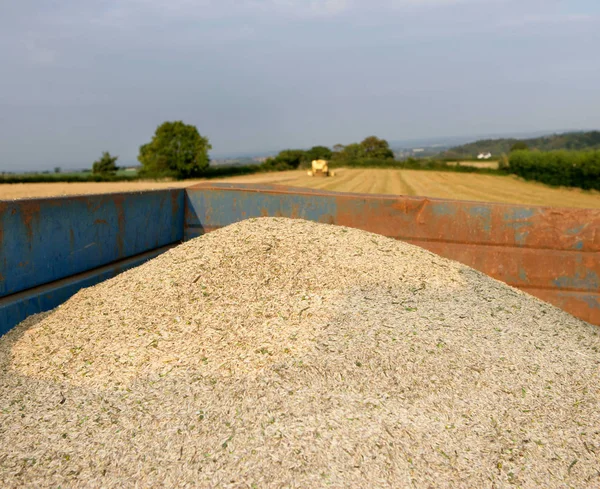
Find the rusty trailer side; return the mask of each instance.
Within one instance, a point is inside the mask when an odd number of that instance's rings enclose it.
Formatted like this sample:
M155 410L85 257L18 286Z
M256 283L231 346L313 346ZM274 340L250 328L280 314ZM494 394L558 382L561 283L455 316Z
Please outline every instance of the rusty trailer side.
M263 216L282 216L353 227L409 242L470 266L553 304L588 322L600 325L600 210L546 208L398 196L353 194L265 185L213 184L207 183L182 189L0 202L0 336L30 315L54 308L82 288L90 286L140 264L181 242L244 219Z
M286 187L208 183L195 185L186 190L185 240L247 218L265 216L294 217L357 228L413 243L447 258L456 260L551 303L586 321L600 325L600 209L567 209L446 200L415 197L340 193Z

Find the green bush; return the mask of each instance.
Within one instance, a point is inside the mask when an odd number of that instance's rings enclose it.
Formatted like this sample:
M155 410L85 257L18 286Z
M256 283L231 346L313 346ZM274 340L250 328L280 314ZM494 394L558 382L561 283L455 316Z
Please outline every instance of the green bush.
M118 167L116 166L116 162L119 156L111 156L109 152L103 152L102 157L98 160L93 163L92 171L94 174L107 175L113 175L117 173ZM55 173L58 173L55 169Z
M92 174L94 173L78 174L61 174L39 173L33 174L10 174L0 175L0 184L4 183L8 184L17 183L44 183L65 182L69 183L102 182L113 182L130 181L139 180L138 176L130 175Z
M262 169L261 165L245 165L241 166L226 166L210 167L202 173L202 178L221 178L233 176L245 175L257 173L261 171Z
M333 159L329 165L333 168L345 167L348 168L375 168L398 169L426 170L465 173L500 174L505 173L499 170L488 168L480 168L464 165L450 165L445 161L429 159L418 159L410 158L406 160L383 159L369 158L356 158L347 160Z
M261 166L261 171L283 171L297 169L307 160L307 153L303 150L290 149L281 151L274 157L268 158Z
M568 151L562 150L549 152L527 151L516 151L511 153L509 157L508 171L525 179L538 181L552 186L566 186L600 190L600 151Z

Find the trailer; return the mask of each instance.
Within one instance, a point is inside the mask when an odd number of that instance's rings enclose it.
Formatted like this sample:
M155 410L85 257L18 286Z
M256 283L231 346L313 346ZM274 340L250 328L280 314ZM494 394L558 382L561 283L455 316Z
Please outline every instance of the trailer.
M8 201L0 201L0 336L29 316L55 308L82 288L91 286L155 257L182 242L245 219L264 216L280 216L353 227L415 244L447 258L454 259L552 304L590 323L600 325L600 210L551 208L435 199L416 197L329 192L280 186L204 183L181 189Z

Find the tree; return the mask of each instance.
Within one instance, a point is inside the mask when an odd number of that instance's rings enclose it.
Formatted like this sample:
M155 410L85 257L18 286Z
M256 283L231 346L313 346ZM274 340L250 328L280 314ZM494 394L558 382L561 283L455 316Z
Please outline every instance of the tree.
M149 175L158 176L171 176L177 178L188 178L201 175L209 166L210 162L208 151L213 148L209 143L208 138L202 137L195 126L185 124L181 121L165 122L157 128L151 142L141 146L138 158L143 167L142 172Z
M55 167L54 169L54 173L59 174L57 173L61 173L61 167Z
M373 160L394 159L394 154L386 140L378 138L374 136L366 137L361 143L354 143L344 146L337 143L334 147L334 151L332 155L332 160L339 164L344 164L344 162L355 162L368 159Z
M516 151L527 150L529 149L528 145L524 142L523 141L519 141L515 143L514 143L510 149L510 152Z
M267 159L263 165L262 165L265 170L271 170L280 171L284 170L297 169L306 158L306 154L304 150L299 150L287 149L289 150L284 150L274 157Z
M111 156L109 152L103 152L102 157L93 164L92 170L94 174L109 175L115 174L118 168L116 165L116 162L119 156Z
M298 168L301 163L305 157L305 152L302 150L284 150L279 153L276 157L276 161L280 163L288 166L295 169Z
M394 152L390 149L389 144L386 140L377 138L376 136L371 136L366 138L360 143L361 151L361 156L365 158L388 159L394 159Z
M352 143L345 146L343 150L340 154L342 159L350 160L357 159L362 157L362 149L359 143Z
M314 160L324 159L326 160L330 160L332 156L332 151L328 147L322 146L315 146L305 152L306 161L310 162Z

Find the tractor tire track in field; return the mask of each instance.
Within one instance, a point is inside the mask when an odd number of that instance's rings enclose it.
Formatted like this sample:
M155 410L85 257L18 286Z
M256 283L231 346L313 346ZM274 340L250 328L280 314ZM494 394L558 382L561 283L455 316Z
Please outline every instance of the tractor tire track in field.
M398 189L401 194L405 195L412 196L416 195L414 188L409 184L403 173L399 170L395 170L393 174L393 183L396 184L392 186L392 189ZM391 192L385 192L388 193L396 193L396 190Z
M346 191L349 192L362 193L366 193L370 185L369 181L374 180L375 176L373 172L360 172L353 173L353 177L349 183Z

